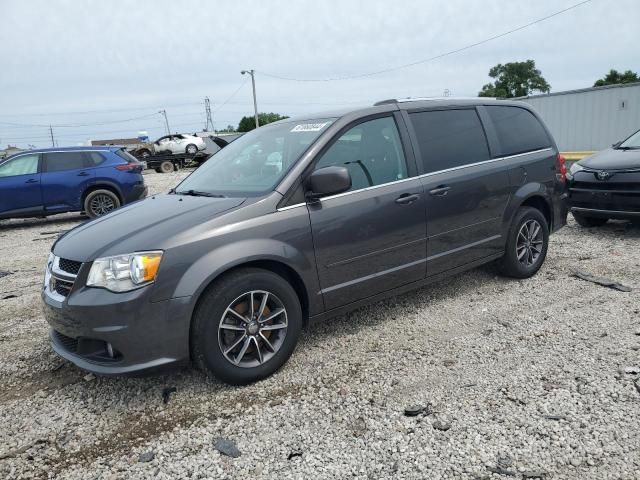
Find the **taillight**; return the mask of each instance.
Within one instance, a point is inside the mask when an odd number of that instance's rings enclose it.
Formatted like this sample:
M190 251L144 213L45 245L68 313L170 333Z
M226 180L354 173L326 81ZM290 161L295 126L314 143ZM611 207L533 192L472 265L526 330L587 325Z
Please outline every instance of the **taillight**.
M140 164L136 163L127 163L125 164L120 164L115 166L116 169L120 171L133 171L140 170Z
M557 156L557 160L558 172L557 176L558 180L565 184L566 181L566 173L567 175L566 161L565 157L558 153Z

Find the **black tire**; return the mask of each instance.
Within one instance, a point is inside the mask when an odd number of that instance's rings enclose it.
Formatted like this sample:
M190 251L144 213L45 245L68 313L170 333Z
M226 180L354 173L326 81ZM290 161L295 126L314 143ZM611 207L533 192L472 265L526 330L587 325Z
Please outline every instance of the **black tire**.
M196 145L194 144L188 144L186 147L185 152L190 155L195 155L198 151L198 149Z
M547 254L549 235L549 227L545 216L537 209L530 207L521 207L516 213L509 231L504 255L498 263L502 274L516 278L528 278L536 274L543 264ZM540 229L534 240L526 240L529 225L533 227L532 232L536 232L535 225L539 225ZM535 243L541 240L541 244Z
M87 216L94 218L104 215L120 207L120 200L114 192L104 189L90 191L86 196L84 202L84 210Z
M174 163L168 160L164 160L160 165L159 168L161 173L170 173L174 171Z
M278 275L269 271L255 268L242 268L225 275L211 285L204 293L198 304L192 320L191 331L191 353L194 363L202 370L230 384L239 385L251 383L272 375L286 362L295 349L303 325L301 305L295 291L289 283ZM240 339L241 343L237 345L240 350L246 340L251 346L252 352L250 357L242 357L241 360L257 362L260 349L258 345L259 339L255 340L255 347L251 340L249 324L236 320L238 326L242 325L247 330L238 332L219 329L220 324L235 320L234 315L227 315L228 308L249 293L256 290L269 292L285 309L284 320L286 326L285 330L262 331L252 336L257 338L262 332L271 335L275 332L284 332L281 338L270 336L269 338L280 342L274 353L266 350L266 343L262 344L265 352L271 356L262 363L252 366L240 366L225 355L222 349ZM223 346L224 339L223 335L236 335ZM230 356L238 358L241 353L235 354L232 348ZM255 305L260 302L256 293Z
M602 226L607 223L609 219L605 217L596 217L590 216L575 212L572 212L572 214L577 223L583 227L597 227Z

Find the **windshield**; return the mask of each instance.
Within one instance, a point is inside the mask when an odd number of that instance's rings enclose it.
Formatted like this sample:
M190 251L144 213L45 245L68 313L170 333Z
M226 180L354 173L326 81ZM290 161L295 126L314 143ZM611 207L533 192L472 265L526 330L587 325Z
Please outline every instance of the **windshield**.
M619 145L618 149L640 149L640 130L639 130Z
M175 193L203 192L207 194L224 195L237 195L253 196L273 190L288 171L313 142L327 129L334 119L320 119L304 122L287 122L268 125L252 131L239 138L218 152L176 187Z

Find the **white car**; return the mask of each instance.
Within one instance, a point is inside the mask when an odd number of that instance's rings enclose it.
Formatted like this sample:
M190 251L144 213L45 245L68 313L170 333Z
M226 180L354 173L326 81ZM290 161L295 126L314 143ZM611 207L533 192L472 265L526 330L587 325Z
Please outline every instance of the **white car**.
M206 149L206 144L203 138L194 135L186 134L174 134L170 135L164 136L154 142L154 150L158 153L170 153L174 154L185 153L193 155Z

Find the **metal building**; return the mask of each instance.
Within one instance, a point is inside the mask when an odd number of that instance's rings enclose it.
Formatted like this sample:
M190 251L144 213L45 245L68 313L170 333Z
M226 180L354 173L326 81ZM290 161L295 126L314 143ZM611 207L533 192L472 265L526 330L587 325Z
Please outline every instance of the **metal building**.
M527 102L537 110L551 131L561 151L596 151L609 147L614 143L623 139L640 129L640 82L589 88L516 98L512 99Z

